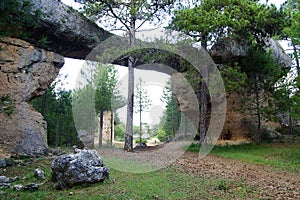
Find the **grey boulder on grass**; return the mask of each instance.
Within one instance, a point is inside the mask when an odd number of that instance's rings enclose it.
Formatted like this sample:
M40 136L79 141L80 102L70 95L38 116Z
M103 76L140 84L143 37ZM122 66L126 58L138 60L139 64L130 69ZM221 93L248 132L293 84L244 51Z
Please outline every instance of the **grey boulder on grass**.
M75 154L68 154L62 155L53 160L51 165L52 173L52 177L55 184L56 189L70 188L75 185L82 184L91 184L99 182L103 182L109 175L109 168L103 166L103 162L102 159L96 150L91 150L85 149L81 150L76 148Z

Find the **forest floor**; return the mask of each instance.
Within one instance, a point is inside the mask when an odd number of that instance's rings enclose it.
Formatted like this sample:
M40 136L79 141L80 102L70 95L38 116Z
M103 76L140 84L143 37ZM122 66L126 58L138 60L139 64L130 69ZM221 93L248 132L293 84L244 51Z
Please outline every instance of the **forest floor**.
M263 145L259 147L251 144L239 145L236 147L217 147L209 154L202 158L200 158L198 153L191 152L192 148L187 151L185 144L174 145L174 143L168 143L163 145L136 150L132 153L126 152L121 149L103 148L98 150L103 158L105 165L111 168L110 178L102 183L94 184L90 186L78 186L69 189L58 191L53 188L53 184L51 180L51 170L50 165L52 161L56 156L52 156L30 160L27 165L14 166L6 168L0 168L0 175L11 177L17 176L22 177L14 184L25 184L29 182L35 182L40 183L40 189L36 192L17 192L10 189L0 189L0 199L292 199L300 199L300 185L299 154L300 144L269 145ZM243 161L239 159L225 158L227 155L234 156L235 152L239 152L244 155L247 154L256 159L253 161ZM36 167L39 167L45 171L47 178L41 182L32 175ZM260 158L264 159L265 164L256 164L261 162ZM281 168L275 167L280 163L285 166ZM225 155L220 157L220 153ZM286 157L286 161L281 159ZM268 161L272 161L270 166Z

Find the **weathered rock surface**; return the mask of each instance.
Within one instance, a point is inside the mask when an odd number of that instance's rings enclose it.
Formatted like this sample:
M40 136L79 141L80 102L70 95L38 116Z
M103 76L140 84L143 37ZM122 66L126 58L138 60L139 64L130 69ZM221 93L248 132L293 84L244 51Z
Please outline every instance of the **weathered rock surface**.
M48 151L46 129L47 126L41 114L37 112L29 105L29 101L34 98L43 94L43 93L53 81L56 77L60 69L64 63L64 58L58 54L40 49L36 48L30 44L19 39L11 38L5 38L0 41L0 48L2 49L0 52L0 97L7 96L11 98L11 105L13 108L13 112L10 116L3 112L0 112L0 131L1 135L0 140L0 144L1 152L20 155L33 156L38 156L45 155Z
M226 63L232 61L236 61L240 58L246 56L249 48L246 44L241 44L235 40L229 39L226 38L226 39L221 40L212 46L211 51L210 49L210 54L216 64L221 64Z
M56 52L64 56L79 59L83 59L87 56L89 52L101 42L111 36L112 34L97 26L96 24L89 20L76 10L64 4L59 0L29 0L33 5L33 11L38 10L42 12L38 28L34 27L29 27L28 30L31 34L29 38L25 38L17 33L14 36L28 41L37 46L41 45L38 41L43 38L47 38L47 42L43 45L45 49Z
M90 148L94 148L94 135L84 130L81 130L77 131L77 137L79 148L85 148L83 147Z
M216 64L222 64L227 63L233 61L237 61L241 58L247 55L248 49L249 49L248 45L239 43L235 40L234 40L226 38L213 45L210 51L210 55L211 55ZM272 39L267 40L266 38L266 44L267 48L271 50L274 61L282 67L286 68L290 68L292 64L292 61L290 57L286 54L285 53L279 42Z
M60 156L54 160L53 160L51 165L52 171L52 176L54 181L56 182L55 187L58 189L62 189L66 187L71 187L77 184L86 184L84 183L90 184L104 181L109 175L109 168L103 166L103 162L102 159L96 150L85 150L87 149L82 150L76 149L76 154L67 154Z

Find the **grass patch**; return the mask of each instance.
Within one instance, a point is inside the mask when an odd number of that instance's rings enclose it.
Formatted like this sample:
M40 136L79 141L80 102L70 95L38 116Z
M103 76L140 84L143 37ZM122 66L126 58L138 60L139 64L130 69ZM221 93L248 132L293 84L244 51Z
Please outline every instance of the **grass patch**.
M0 169L0 174L9 177L19 176L21 178L13 184L26 184L30 182L34 182L42 184L37 192L18 192L11 189L0 189L0 199L6 200L17 199L26 199L30 200L39 199L98 199L174 199L241 199L250 198L257 194L256 190L244 184L243 181L236 181L214 178L204 178L185 173L182 169L176 167L171 167L147 173L133 173L121 172L112 168L110 178L102 183L99 183L87 186L83 186L79 185L69 189L58 191L54 189L51 180L51 171L50 166L52 159L38 159L25 166L17 166ZM39 167L45 171L47 176L47 180L38 180L33 176L35 168Z
M211 152L211 154L242 161L255 164L261 164L265 165L270 166L277 170L289 172L295 172L300 173L300 144L277 145L271 144L263 144L259 145L253 144L240 144L242 145L222 146L215 146ZM199 152L199 145L193 144L187 150L194 152Z

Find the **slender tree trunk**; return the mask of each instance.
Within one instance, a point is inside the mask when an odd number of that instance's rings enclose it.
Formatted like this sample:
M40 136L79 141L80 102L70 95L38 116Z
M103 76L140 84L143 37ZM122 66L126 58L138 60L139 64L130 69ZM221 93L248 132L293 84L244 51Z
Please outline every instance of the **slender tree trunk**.
M255 78L256 79L255 82L255 87L256 103L256 111L258 123L257 128L257 136L256 141L258 145L260 144L261 140L261 113L259 97L259 74L256 73Z
M292 39L292 43L291 41L293 48L294 53L293 51L293 53L296 61L296 65L298 76L299 79L300 75L300 65L298 55L296 46L293 40Z
M204 142L207 131L207 96L207 91L206 84L203 82L201 82L200 85L200 117L199 128L200 140L200 144L203 144Z
M111 128L110 133L111 131L110 137L111 145L112 147L114 135L114 112L112 109L111 114L111 119L110 124L111 122Z
M142 114L141 107L140 105L140 113L139 111L140 117L140 147L142 144L142 117L141 112Z
M129 151L133 151L133 146L132 142L133 136L132 138L133 126L133 113L134 93L134 70L135 60L133 56L130 56L128 62L128 97L127 112L126 131L124 150ZM135 34L135 19L132 19L131 23L130 23L129 38L129 45L131 46L135 45L135 39L136 41Z
M102 140L103 136L102 138L103 130L103 120L104 112L101 108L100 113L99 128L99 140L98 147L101 148L102 146Z

